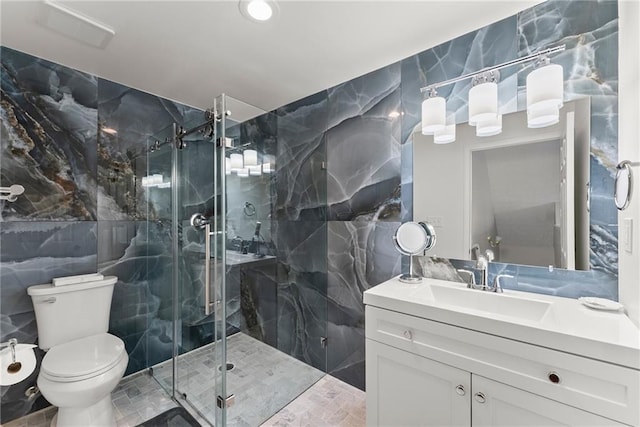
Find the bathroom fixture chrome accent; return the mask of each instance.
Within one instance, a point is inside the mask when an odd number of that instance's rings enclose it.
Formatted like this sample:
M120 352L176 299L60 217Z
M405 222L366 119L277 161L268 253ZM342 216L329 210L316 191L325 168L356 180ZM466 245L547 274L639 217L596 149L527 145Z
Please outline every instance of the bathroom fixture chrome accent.
M32 400L36 398L40 393L40 389L36 386L32 386L28 388L24 391L25 398L26 396L28 400Z
M614 198L617 209L621 211L627 209L630 203L633 189L633 176L631 167L635 164L627 160L623 160L616 167L616 171L614 191Z
M456 271L459 273L465 274L469 279L470 280L463 280L467 283L467 287L470 287L470 285L476 285L475 278L475 274L471 270L463 269L457 269Z
M217 404L218 408L227 408L233 406L235 403L235 396L236 395L232 394L224 398L218 394L217 399Z
M559 110L562 106L563 92L562 66L555 64L550 64L549 55L565 51L566 45L560 45L555 47L542 50L529 55L457 77L422 87L419 92L428 95L422 104L422 134L427 135L434 134L445 127L446 103L444 98L436 96L436 89L468 79L473 79L472 88L469 92L469 124L476 126L476 136L492 136L500 133L502 129L501 118L498 109L497 85L500 69L532 61L536 61L537 68L527 76L527 106L529 127L543 127L557 123L559 116ZM543 84L545 80L549 81L548 85Z
M425 222L408 222L399 226L394 235L393 240L398 251L402 254L410 256L410 269L408 274L404 274L400 276L399 281L406 283L419 283L423 280L421 276L414 274L413 261L413 257L423 252L423 254L434 246L436 242L436 233L434 227Z
M509 278L513 279L514 277L515 276L504 274L498 274L494 279L494 285L486 290L498 293L503 293L503 288L500 283L502 278Z
M15 202L18 196L24 193L25 189L22 185L15 184L8 187L0 187L0 200L6 200L9 202Z
M245 216L252 216L256 215L256 209L254 205L253 204L249 202L245 202L245 204L243 210Z
M204 287L205 285L204 294L204 312L206 316L210 315L212 312L211 306L215 304L211 302L211 256L211 221L201 213L196 213L191 216L190 221L191 226L198 230L204 230L205 234L205 274Z
M476 262L476 267L480 272L480 283L475 285L468 285L468 287L473 289L488 290L488 274L489 260L484 255L480 255Z

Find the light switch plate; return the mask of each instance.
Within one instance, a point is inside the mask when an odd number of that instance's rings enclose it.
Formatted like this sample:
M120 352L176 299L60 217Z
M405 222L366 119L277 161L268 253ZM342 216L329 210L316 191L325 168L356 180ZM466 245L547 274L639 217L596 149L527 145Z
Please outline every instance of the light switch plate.
M623 247L626 252L631 253L633 252L633 218L623 218L623 228L622 233Z

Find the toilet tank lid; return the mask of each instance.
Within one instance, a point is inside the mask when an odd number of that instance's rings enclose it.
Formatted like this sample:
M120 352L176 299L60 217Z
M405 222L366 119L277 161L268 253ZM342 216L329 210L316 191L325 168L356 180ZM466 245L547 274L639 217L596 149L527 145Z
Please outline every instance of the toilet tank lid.
M55 286L52 284L45 284L29 286L27 290L28 295L33 296L40 296L58 294L68 292L72 292L92 288L112 285L117 282L117 276L105 276L103 280L92 281L62 286Z

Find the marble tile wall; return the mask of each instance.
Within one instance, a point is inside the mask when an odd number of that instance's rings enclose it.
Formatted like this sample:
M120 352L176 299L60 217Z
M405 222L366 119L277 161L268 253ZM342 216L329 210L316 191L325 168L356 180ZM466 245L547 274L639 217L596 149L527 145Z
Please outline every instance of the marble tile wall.
M173 122L184 123L203 119L201 111L1 46L1 92L0 108L1 128L0 185L22 184L26 192L13 203L0 201L0 293L0 342L14 336L21 342L35 343L38 338L32 303L26 293L27 286L50 282L52 278L98 271L119 276L113 293L110 332L124 339L130 358L127 374L170 358L172 337L171 260L170 218L166 195L152 193L141 186L141 178L147 175L148 167L170 177L170 157L147 160L148 140ZM7 422L49 404L39 395L27 400L23 392L36 383L37 371L26 380L14 386L1 388L1 423ZM184 310L192 309L187 301ZM109 127L118 133L108 133Z
M617 154L617 4L613 1L565 1L551 0L386 67L278 109L279 119L289 119L278 126L278 194L276 212L284 239L300 246L287 249L281 239L279 250L282 254L281 274L290 280L279 280L280 295L287 295L288 306L305 305L322 309L323 289L318 282L302 286L311 277L326 281L326 333L329 339L326 371L362 389L364 372L362 291L400 273L405 262L391 249L391 235L397 224L413 218L413 132L417 130L420 120L420 87L523 56L541 47L565 43L568 49L553 59L564 66L566 99L591 95L592 109L591 172L592 194L591 217L591 271L569 271L504 264L493 264L489 274L508 273L518 278L505 286L533 292L573 297L588 295L617 299L617 220L612 201L613 172ZM502 71L499 86L501 112L506 113L523 110L524 78L530 69L513 67ZM279 301L280 322L286 315L295 325L300 355L322 328L317 326L318 312L300 307L296 311ZM471 84L468 80L439 89L459 123L467 121L467 94ZM455 269L470 265L468 261L427 258L421 260L425 276L460 280ZM326 223L326 244L317 237L312 250L306 251L311 229L321 230ZM306 267L291 261L294 253L301 253ZM325 251L327 256L325 273L319 259ZM322 175L318 164L326 166L326 180ZM319 222L300 225L306 219Z

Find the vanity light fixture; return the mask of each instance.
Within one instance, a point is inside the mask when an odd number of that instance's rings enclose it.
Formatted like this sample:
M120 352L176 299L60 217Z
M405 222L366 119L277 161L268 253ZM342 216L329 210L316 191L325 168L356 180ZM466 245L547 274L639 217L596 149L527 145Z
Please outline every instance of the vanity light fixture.
M499 80L499 70L492 70L476 75L472 78L472 87L469 93L468 105L469 113L469 124L474 125L481 122L486 122L491 120L495 121L498 116L498 88L497 83Z
M275 171L275 156L271 155L263 155L262 172L266 174L271 173Z
M243 162L245 167L250 166L257 166L258 164L258 159L257 150L248 149L243 151Z
M437 95L435 88L431 88L428 93L428 97L422 103L422 134L427 135L431 135L445 127L446 123L446 102L444 98Z
M534 64L535 69L527 75L526 84L526 95L527 101L528 123L528 128L535 128L548 126L559 122L559 109L563 106L564 86L562 65L556 64L551 64L548 55L542 55Z
M445 144L454 142L456 138L456 131L455 114L451 113L447 115L446 124L444 128L434 132L434 143L439 144Z
M429 97L422 102L422 133L426 135L434 134L435 143L435 131L442 131L445 125L445 118L446 101L441 97L436 97L436 89L445 86L468 79L474 79L473 86L469 93L469 124L477 127L476 134L480 136L490 136L502 132L501 117L498 110L497 83L499 79L499 70L508 67L536 60L536 69L527 76L527 99L528 127L532 128L549 126L559 122L559 110L563 104L563 73L561 65L550 63L550 55L564 51L567 46L561 45L555 47L542 50L538 52L491 67L420 88L421 93L427 93Z
M260 165L256 165L254 166L248 166L249 174L249 175L254 176L261 176L262 174L262 166Z
M502 115L498 115L497 117L492 119L481 121L476 123L476 136L481 137L485 137L497 135L502 132Z
M238 153L235 153L230 155L230 167L232 172L236 172L236 174L239 170L244 168L243 159L243 155Z
M249 175L249 168L247 167L239 169L238 168L237 175L240 177L248 177Z
M231 160L229 157L225 157L225 175L230 175L232 170L231 165Z

